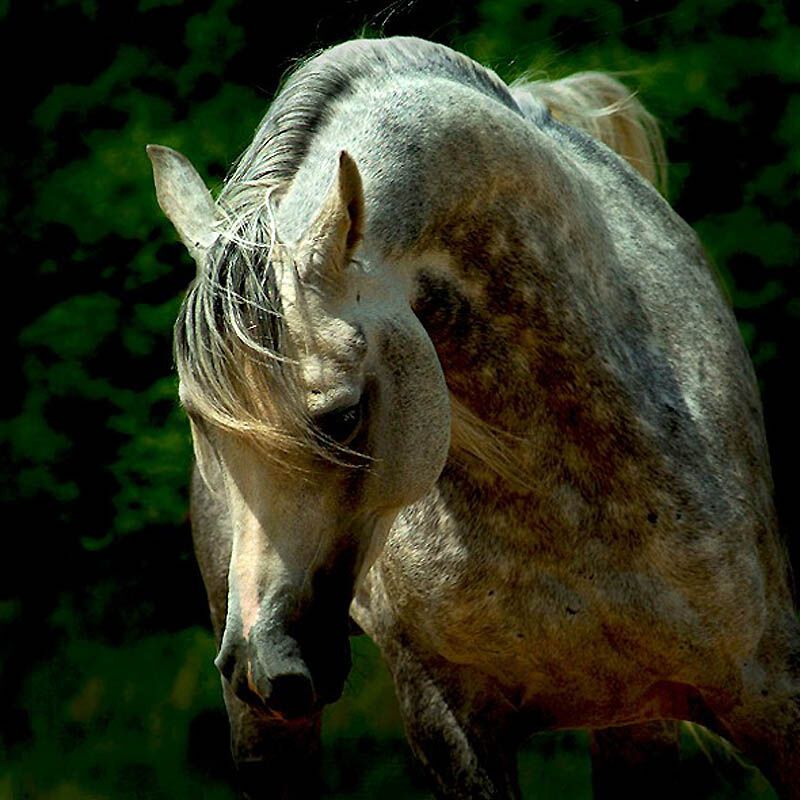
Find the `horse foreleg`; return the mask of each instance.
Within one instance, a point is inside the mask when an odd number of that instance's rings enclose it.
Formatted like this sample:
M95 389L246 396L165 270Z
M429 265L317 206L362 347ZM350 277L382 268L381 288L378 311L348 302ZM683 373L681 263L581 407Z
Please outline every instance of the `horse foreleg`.
M470 798L474 800L496 800L520 797L516 768L516 743L507 734L507 721L495 706L489 706L479 679L452 665L424 663L409 652L403 651L389 659L408 740L415 754L432 779L436 796L440 798Z
M246 800L311 800L321 794L321 754L320 741L321 713L312 719L289 723L264 717L234 695L228 684L223 681L223 688L231 732L231 751L235 765L239 790Z
M671 720L659 720L630 726L593 730L591 736L592 782L594 800L625 797L674 798L679 760L679 724Z

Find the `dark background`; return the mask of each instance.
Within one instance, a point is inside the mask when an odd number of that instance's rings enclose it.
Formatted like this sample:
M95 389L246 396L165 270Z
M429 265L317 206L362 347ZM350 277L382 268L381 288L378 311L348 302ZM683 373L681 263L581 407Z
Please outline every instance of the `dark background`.
M191 449L187 425L178 407L171 358L171 325L193 268L156 204L144 144L156 142L182 149L215 188L247 143L286 71L300 58L357 34L415 34L451 44L510 78L530 68L549 78L586 68L616 70L663 123L671 169L670 200L699 233L730 297L761 382L781 523L795 555L799 541L795 470L799 428L793 389L800 327L797 223L800 218L800 34L798 4L741 0L540 3L517 0L372 3L271 3L210 0L184 4L167 0L62 0L55 2L0 2L0 45L6 89L0 209L5 265L3 324L8 351L0 427L4 544L0 560L1 798L230 798L227 736L202 587L193 562L186 516L186 488ZM423 797L425 786L409 759L387 677L371 644L359 640L347 696L327 714L326 782L332 797ZM521 759L524 786L538 786L537 797L587 797L589 771L584 734L538 736ZM718 745L687 731L683 776L690 796L769 796L763 780Z

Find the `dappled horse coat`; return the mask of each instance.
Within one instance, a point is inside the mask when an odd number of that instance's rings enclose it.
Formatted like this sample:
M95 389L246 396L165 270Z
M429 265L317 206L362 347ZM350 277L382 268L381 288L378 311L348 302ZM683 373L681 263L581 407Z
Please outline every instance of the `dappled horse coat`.
M197 553L209 593L236 759L250 796L306 796L317 784L305 761L318 752L320 708L338 697L349 666L347 612L379 644L395 681L410 742L442 797L511 797L517 794L514 754L521 737L540 730L581 727L594 730L598 791L613 793L647 778L641 752L669 765L676 729L660 720L697 721L727 736L759 765L785 797L800 797L800 636L771 499L772 485L757 388L746 350L693 232L654 189L661 163L653 119L612 79L592 72L559 82L505 85L494 73L445 47L413 38L346 42L308 61L289 78L215 203L186 159L168 148L151 148L159 199L199 266L176 326L176 360L198 459L192 510Z

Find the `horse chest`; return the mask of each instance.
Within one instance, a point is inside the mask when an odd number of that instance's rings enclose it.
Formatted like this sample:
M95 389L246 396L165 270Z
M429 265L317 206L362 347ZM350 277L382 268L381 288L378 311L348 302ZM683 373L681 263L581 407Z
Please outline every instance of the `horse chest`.
M393 532L380 563L383 586L393 613L410 635L453 663L474 666L510 685L536 686L539 691L554 691L573 682L577 693L591 692L600 675L610 686L658 679L658 671L673 672L692 657L707 635L683 592L671 590L657 573L636 570L615 552L597 541L586 540L580 548L552 546L552 530L546 535L532 531L526 548L506 530L516 522L506 515L474 517L469 525L441 505L434 504L408 511Z

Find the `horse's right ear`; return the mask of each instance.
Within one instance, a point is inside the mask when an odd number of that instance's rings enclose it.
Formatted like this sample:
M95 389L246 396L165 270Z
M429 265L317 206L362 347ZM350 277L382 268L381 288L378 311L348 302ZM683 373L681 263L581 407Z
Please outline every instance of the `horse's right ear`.
M205 254L218 235L215 229L218 213L210 193L190 161L182 154L168 147L150 144L145 148L152 164L157 197L159 205L173 225L190 253L199 266L202 262Z
M363 184L359 171L354 159L343 149L338 155L334 178L321 207L301 240L301 249L310 260L305 266L307 277L313 275L315 279L331 280L344 275L346 267L362 239L365 220Z

